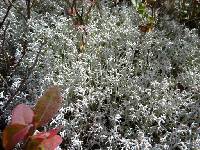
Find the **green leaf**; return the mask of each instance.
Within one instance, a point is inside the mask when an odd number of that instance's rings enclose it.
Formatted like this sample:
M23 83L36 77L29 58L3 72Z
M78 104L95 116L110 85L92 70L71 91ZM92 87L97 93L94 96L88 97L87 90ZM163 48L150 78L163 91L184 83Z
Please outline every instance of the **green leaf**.
M154 17L150 16L148 16L148 22L150 23L154 23L155 21Z
M39 139L35 140L31 138L30 138L25 148L25 150L41 150L43 149L39 149L41 148L39 147L43 139Z
M44 125L48 123L55 115L59 109L61 105L62 102L59 89L57 86L53 86L55 87L50 87L44 94L43 96L39 98L37 103L35 107L34 108L34 115L35 113L34 120L34 124L36 128Z
M144 4L143 3L139 3L137 10L139 14L144 14L146 12L146 8Z

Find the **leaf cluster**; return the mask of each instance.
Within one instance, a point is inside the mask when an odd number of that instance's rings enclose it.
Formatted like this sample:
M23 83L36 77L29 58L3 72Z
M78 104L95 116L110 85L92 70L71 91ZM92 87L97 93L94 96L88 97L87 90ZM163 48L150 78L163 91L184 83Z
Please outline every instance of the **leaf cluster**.
M37 103L33 109L29 106L24 104L20 104L15 107L12 112L11 123L7 126L3 132L3 145L5 149L6 150L10 150L14 148L17 143L22 142L24 143L24 149L27 150L53 150L62 142L62 138L58 135L57 134L60 129L61 128L52 129L46 132L42 132L36 133L36 129L42 126L47 124L54 116L60 107L62 101L60 95L60 93L58 87L50 87L44 94L43 96L39 98Z

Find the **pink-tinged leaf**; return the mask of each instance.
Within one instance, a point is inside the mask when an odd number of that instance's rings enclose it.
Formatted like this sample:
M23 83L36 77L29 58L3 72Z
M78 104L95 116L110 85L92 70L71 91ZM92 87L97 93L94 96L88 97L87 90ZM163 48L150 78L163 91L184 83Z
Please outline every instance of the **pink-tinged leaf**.
M33 119L34 113L30 107L24 104L20 104L18 105L13 109L12 114L11 124L19 124L26 125L32 123Z
M29 127L25 125L17 124L10 124L12 125L8 125L3 132L3 145L6 150L11 150L17 143L26 138L28 134L28 130L30 129L30 125ZM21 138L20 136L21 134Z
M58 87L54 86L55 87L50 87L44 94L43 96L39 98L37 103L34 109L34 115L35 113L34 119L34 123L36 127L39 127L44 125L50 121L55 115L59 109L61 105L62 102L59 89Z
M62 138L58 135L53 135L55 136L46 139L42 141L39 147L43 150L55 150L55 148L57 148L62 142Z
M56 135L61 128L54 128L56 129L52 129L47 132L42 132L38 133L31 138L35 139L43 139L52 137Z
M29 131L32 126L33 128L33 125L31 124L29 125L28 125L24 128L22 129L14 135L13 134L13 139L16 141L21 141L27 138L28 136Z
M61 129L57 128L59 129L53 129L47 132L43 132L37 133L38 134L32 136L29 141L27 145L26 150L54 150L57 146L58 148L58 145L62 143L62 139L58 134L57 136L57 132Z

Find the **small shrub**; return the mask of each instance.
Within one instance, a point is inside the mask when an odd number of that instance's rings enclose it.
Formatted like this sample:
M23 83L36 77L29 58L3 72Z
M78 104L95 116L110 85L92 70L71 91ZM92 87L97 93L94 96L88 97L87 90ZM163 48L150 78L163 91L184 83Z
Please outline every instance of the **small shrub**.
M42 126L48 123L58 110L60 106L61 102L61 99L58 87L50 87L45 93L38 101L36 105L32 110L28 105L22 104L17 105L13 110L12 113L11 123L7 126L3 132L3 145L6 150L9 150L14 148L16 144L22 141L24 142L24 149L27 150L37 150L41 149L46 150L53 150L62 142L62 138L58 135L57 135L59 128L49 130L51 131L37 133L35 132L37 128Z

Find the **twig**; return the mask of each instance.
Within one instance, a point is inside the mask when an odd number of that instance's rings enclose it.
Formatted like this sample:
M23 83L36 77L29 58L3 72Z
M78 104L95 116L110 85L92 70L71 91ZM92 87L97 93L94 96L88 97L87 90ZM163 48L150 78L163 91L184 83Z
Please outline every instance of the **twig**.
M11 11L12 5L9 5L7 9L6 13L1 23L0 24L0 30L2 28L5 21L8 16L10 9Z
M25 15L21 12L20 11L15 5L11 5L14 6L12 7L16 9L14 10L18 10L17 11L21 16L22 14L22 16L25 20L26 22L27 20L27 19Z
M189 19L186 21L184 22L187 23L191 21L195 21L200 20L200 17L195 17L197 18Z
M27 51L27 43L28 45L27 40L23 41L21 42L23 42L22 45L23 48L22 55L16 64L14 65L12 69L13 71L11 74L11 76L15 73L16 69L20 64L22 62L25 55Z
M4 46L6 37L6 32L10 23L11 22L8 22L3 33L3 40L1 46L2 44L0 53L2 53L3 52L6 57L6 58L8 61L8 57L4 50Z
M27 19L30 19L31 13L31 0L26 0L27 10Z
M3 84L4 82L6 86L10 94L11 94L11 92L9 88L9 86L7 82L4 78L2 74L0 74L0 78L3 80Z
M5 106L1 109L4 110L5 110L13 99L17 96L24 85L29 77L33 71L33 70L35 67L38 61L40 53L41 53L41 48L40 50L37 54L36 58L31 67L26 70L28 70L28 74L21 82L19 86L15 92L13 92L15 93L11 95L9 99L8 99L4 105Z

